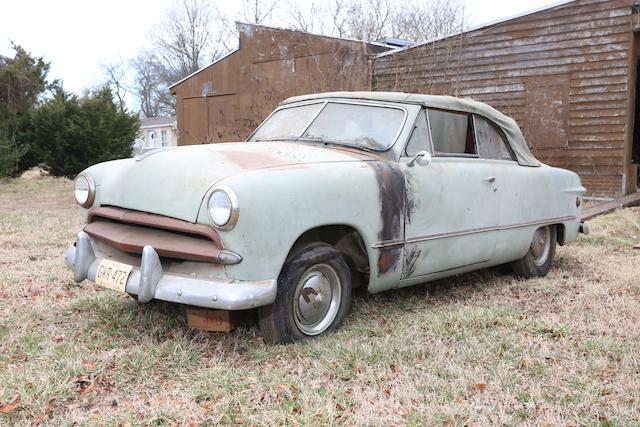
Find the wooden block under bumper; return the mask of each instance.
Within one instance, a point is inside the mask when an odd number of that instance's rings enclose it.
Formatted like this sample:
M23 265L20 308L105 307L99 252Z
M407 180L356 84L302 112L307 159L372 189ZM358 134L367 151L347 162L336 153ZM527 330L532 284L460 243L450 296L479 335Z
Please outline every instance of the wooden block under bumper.
M234 312L223 310L215 310L203 309L189 308L186 310L187 316L188 326L193 329L211 332L229 332L235 329L236 325L236 317Z

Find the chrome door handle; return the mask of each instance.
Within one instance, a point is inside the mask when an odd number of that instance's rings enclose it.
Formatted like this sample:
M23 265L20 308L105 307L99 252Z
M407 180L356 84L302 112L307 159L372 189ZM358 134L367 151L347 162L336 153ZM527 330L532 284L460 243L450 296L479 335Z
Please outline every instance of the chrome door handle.
M494 176L492 176L490 177L484 178L484 181L491 183L494 183L496 179Z

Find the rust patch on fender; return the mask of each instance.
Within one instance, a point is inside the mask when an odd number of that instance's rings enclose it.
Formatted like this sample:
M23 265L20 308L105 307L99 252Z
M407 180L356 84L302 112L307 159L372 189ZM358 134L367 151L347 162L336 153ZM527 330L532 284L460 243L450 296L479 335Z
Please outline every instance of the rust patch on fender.
M379 192L381 223L381 227L378 237L380 241L397 241L402 240L403 224L405 209L405 180L403 172L397 164L385 161L380 161L376 162L372 162L378 184ZM378 269L380 275L387 273L396 269L400 261L402 251L402 247L381 249L378 261Z
M401 255L401 248L384 248L380 250L380 254L378 258L378 266L379 274L381 275L395 269L395 266L397 266L399 259Z
M287 161L271 155L259 152L253 152L250 150L245 151L235 150L221 150L217 151L226 158L225 159L241 168L245 170L252 170L276 167L292 164L294 162Z

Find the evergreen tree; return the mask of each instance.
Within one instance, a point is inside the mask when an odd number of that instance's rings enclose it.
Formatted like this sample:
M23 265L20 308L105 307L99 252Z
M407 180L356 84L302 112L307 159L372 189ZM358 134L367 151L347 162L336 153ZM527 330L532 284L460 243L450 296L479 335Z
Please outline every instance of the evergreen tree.
M33 149L48 166L52 175L72 177L90 165L100 162L132 156L132 143L136 136L139 125L137 116L119 108L110 89L105 87L82 98L67 93L61 88L57 88L52 98L34 111L31 118L29 129L25 133L33 144Z
M50 65L42 59L33 57L21 47L14 44L13 49L15 53L13 58L0 55L0 176L13 175L20 171L22 158L27 152L29 148L19 136L22 129L28 121L31 111L36 107L39 97L47 88L46 78Z

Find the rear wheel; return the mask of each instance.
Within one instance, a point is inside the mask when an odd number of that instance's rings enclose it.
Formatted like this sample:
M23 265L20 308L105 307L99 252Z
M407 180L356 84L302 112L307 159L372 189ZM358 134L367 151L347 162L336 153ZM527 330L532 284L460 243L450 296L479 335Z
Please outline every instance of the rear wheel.
M555 254L557 235L556 226L544 226L535 231L530 248L526 255L520 260L511 263L511 267L515 275L527 278L538 277L542 277L546 275L551 268Z
M273 343L287 343L305 340L335 330L340 327L351 306L351 289L350 270L341 253L332 246L322 243L314 243L307 246L287 261L279 278L276 301L272 304L259 309L259 321L264 340Z

